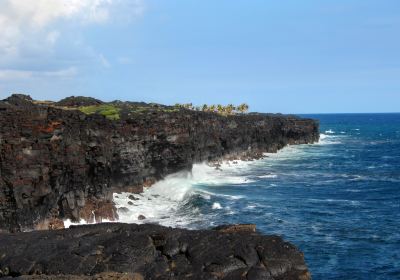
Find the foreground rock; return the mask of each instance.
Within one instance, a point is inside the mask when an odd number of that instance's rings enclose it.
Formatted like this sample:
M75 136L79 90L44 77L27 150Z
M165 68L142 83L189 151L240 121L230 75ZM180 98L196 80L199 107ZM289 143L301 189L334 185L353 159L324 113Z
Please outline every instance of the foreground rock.
M288 144L312 143L319 140L318 123L310 119L304 119L292 116L255 114L224 116L214 113L200 112L157 105L116 101L107 105L96 99L71 97L57 103L35 101L25 95L14 95L0 102L0 231L16 231L38 229L56 229L64 226L61 220L70 219L75 222L81 219L100 222L104 219L114 220L118 217L112 199L112 193L122 191L137 192L172 173L192 168L193 163L227 158L231 159L240 158L249 159L261 157L264 152L274 152ZM112 114L113 121L100 114L87 115L78 110L79 106L98 106L106 106L103 114Z
M248 280L263 279L310 279L310 275L305 264L302 253L292 245L275 236L265 236L249 231L250 225L230 227L228 232L213 230L191 231L183 229L173 229L156 225L114 224L96 224L98 225L80 226L64 230L46 231L37 231L28 233L0 234L0 270L10 276L25 276L24 279L181 279L244 279Z

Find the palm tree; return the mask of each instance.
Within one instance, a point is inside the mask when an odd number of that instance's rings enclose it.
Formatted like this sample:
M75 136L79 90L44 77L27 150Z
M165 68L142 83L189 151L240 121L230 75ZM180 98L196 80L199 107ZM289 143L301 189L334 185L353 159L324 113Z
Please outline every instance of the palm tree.
M228 115L231 115L235 109L234 105L232 104L230 104L226 106L225 109L225 110Z
M216 106L214 105L210 105L209 107L209 111L214 112L215 112Z
M242 114L248 111L249 107L246 103L242 103L242 104L238 106L238 109Z
M207 110L208 112L209 106L208 108L207 104L204 104L202 107L202 111L206 112Z
M224 107L220 104L218 104L217 107L217 111L222 114L224 111Z

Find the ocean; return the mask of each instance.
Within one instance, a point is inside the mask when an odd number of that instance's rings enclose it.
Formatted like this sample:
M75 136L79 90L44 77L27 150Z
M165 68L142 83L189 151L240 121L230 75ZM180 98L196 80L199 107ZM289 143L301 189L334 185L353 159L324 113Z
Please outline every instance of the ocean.
M198 229L229 223L255 223L258 230L266 234L276 234L298 246L303 252L314 279L400 279L400 114L326 114L306 116L320 120L321 138L319 144L290 146L275 154L267 154L263 160L245 162L241 161L226 163L218 170L205 164L196 164L191 172L184 172L172 175L148 189L141 195L135 195L135 200L128 200L129 193L114 194L114 200L118 208L121 221L139 223L150 222L170 226ZM138 215L144 215L146 220L138 220Z

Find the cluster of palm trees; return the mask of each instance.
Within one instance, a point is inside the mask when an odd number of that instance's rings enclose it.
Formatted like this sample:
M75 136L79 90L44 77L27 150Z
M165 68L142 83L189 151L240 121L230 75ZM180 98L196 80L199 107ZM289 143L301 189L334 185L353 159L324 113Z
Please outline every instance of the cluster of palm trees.
M194 107L192 103L189 103L185 104L177 104L174 106L184 108L191 110L209 112L214 112L219 113L225 115L231 115L239 113L245 114L244 113L248 112L249 108L249 106L245 103L243 103L237 106L232 105L234 104L229 104L225 106L221 105L222 104L213 105L209 105L205 104L201 106L195 106Z

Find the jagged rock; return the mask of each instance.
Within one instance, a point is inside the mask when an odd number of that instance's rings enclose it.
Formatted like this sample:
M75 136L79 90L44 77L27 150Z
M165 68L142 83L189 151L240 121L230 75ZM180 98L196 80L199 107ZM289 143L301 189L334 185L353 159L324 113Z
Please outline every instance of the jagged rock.
M50 276L46 275L25 275L17 277L3 278L5 279L9 279L32 280L144 280L143 276L138 273L128 273L108 272L97 274L93 276L81 275L54 275Z
M254 224L236 224L234 225L223 225L215 227L214 230L216 230L220 232L228 233L241 232L256 232L256 225Z
M12 94L11 96L4 100L5 103L16 106L22 106L29 107L33 105L32 103L33 99L28 95L22 94Z
M131 200L139 200L139 199L132 195L130 195L127 197Z
M74 107L87 106L98 105L103 104L103 102L97 99L89 97L79 96L73 96L62 99L58 102L54 103L59 106Z
M112 192L126 192L139 193L157 181L172 173L192 168L193 163L220 159L226 157L230 159L245 158L260 158L263 152L274 152L288 144L313 143L319 139L318 123L310 119L303 119L291 116L254 114L226 116L210 113L185 110L171 110L160 105L148 104L145 111L131 112L129 108L137 103L121 103L121 118L115 122L97 114L86 115L72 108L65 110L54 105L39 104L26 96L14 95L0 102L0 231L12 231L31 230L39 225L51 227L49 221L71 219L74 223L83 218L89 221L113 220L117 219L117 212L112 202ZM84 103L67 103L73 106Z
M125 207L121 207L117 209L119 210L118 211L122 213L129 213L129 209Z
M242 232L224 233L213 230L204 230L194 231L169 228L156 225L114 224L106 224L76 226L69 229L62 230L9 234L0 234L0 268L7 268L9 276L20 276L20 279L121 279L166 279L269 279L304 280L311 279L302 254L297 248L276 236L265 236L252 232Z

